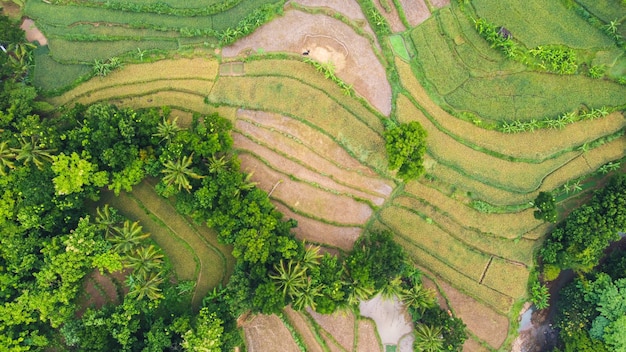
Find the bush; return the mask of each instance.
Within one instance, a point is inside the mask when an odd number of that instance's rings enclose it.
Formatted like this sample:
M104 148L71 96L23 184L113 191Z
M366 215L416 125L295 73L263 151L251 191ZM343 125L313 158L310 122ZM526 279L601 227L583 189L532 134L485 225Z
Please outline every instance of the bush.
M427 132L418 122L414 121L409 123L400 125L385 132L386 148L389 160L389 170L398 170L397 176L406 181L412 179L416 179L424 173L423 159L426 151L426 142Z
M549 264L546 264L543 268L543 277L544 281L552 281L556 279L559 275L561 271L561 270L558 266Z

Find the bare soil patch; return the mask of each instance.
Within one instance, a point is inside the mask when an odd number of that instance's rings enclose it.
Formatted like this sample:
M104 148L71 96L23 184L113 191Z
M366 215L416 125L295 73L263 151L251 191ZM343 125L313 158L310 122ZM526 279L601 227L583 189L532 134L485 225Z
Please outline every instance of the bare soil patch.
M429 9L424 0L399 0L404 10L405 15L408 21L411 26L416 26L420 24L430 17L431 14Z
M286 316L290 322L298 332L304 341L305 344L309 351L314 352L323 352L323 349L317 341L310 327L305 319L299 313L288 306L283 310Z
M294 10L287 10L284 15L262 26L252 34L223 49L222 53L223 57L233 57L252 51L257 52L261 50L268 52L287 52L299 55L308 50L310 51L309 57L323 63L332 62L336 69L336 75L347 83L352 85L355 90L386 116L391 112L391 88L387 80L384 68L374 53L370 42L365 38L358 35L352 28L340 21L321 14L309 14Z
M26 35L26 39L30 42L37 41L40 46L44 46L48 44L48 40L43 34L36 26L33 20L26 17L21 24L20 28L25 31ZM1 4L4 5L4 3Z
M413 323L403 303L395 297L391 300L383 299L379 294L369 301L362 301L359 307L361 315L372 318L376 322L376 327L383 345L391 344L396 345L403 336L411 332L413 327Z
M342 227L329 224L309 218L303 215L296 214L283 204L274 202L274 204L280 212L284 214L286 218L290 218L294 219L298 222L298 226L292 230L297 238L301 240L328 245L334 247L339 248L345 251L350 251L363 230L359 227ZM340 253L330 253L336 255Z
M465 342L463 346L463 351L466 352L490 352L490 350L475 340L471 338L468 338Z
M377 338L376 326L374 322L368 319L358 319L358 337L357 342L356 351L363 352L383 352L383 348L380 342Z
M341 346L349 351L353 350L354 345L355 317L353 313L346 310L337 312L333 314L322 315L308 308L307 311L322 328L331 335Z
M275 315L268 315L258 314L244 323L243 328L245 336L247 350L251 352L284 351L299 351L299 349L290 333L279 318Z
M2 1L1 3L0 1L0 6L2 9L2 13L7 16L13 18L19 18L21 15L21 8L16 4L11 1Z
M305 183L291 180L288 175L282 174L270 168L258 159L248 154L239 155L243 171L248 172L253 172L252 180L257 183L261 189L269 192L278 181L283 180L274 190L271 197L282 202L292 210L301 214L312 215L317 218L333 223L352 226L365 223L373 213L372 209L367 205L344 195L335 195Z
M495 349L499 348L505 340L508 334L508 329L509 323L508 318L497 313L488 307L478 302L472 298L458 291L443 280L439 280L438 283L445 293L451 306L455 314L462 319L472 333L482 340L486 342Z

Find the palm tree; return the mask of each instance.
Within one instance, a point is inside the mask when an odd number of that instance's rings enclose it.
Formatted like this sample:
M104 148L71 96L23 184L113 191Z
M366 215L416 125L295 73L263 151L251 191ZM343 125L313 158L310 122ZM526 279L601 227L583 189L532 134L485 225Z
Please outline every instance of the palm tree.
M126 260L127 262L127 267L133 268L133 274L139 277L146 277L151 273L160 271L163 261L164 256L153 244L148 246L142 246L132 252L132 254L127 256Z
M352 290L349 294L347 300L350 305L358 305L359 301L366 300L370 299L374 294L374 287L366 286L357 281L353 281L351 285Z
M8 146L7 142L0 142L0 175L7 176L6 169L14 169L15 167L13 161L10 159L15 159L16 155Z
M424 309L429 308L434 306L436 298L434 290L424 288L421 283L415 283L412 288L403 291L402 300L409 308L414 310L421 315Z
M320 246L311 246L306 248L303 257L302 262L303 266L307 269L311 269L318 266L319 264L319 259L323 257L322 256L319 252L320 250ZM303 244L306 245L306 243Z
M11 148L10 151L17 153L16 160L22 161L24 165L28 165L31 161L41 170L45 161L49 162L53 159L51 153L55 150L51 149L45 149L43 144L39 144L38 140L35 136L31 136L29 140L23 137L20 140L21 148Z
M402 298L404 293L402 286L402 279L399 275L385 284L381 290L381 296L385 299L390 300L396 297Z
M174 120L170 121L165 117L163 117L163 121L157 126L157 132L152 135L161 138L160 143L164 141L168 143L172 140L181 129L177 123L178 117L175 117Z
M96 222L105 232L105 235L107 238L111 236L114 230L118 220L115 219L115 215L111 213L110 209L108 204L105 204L103 208L97 207L96 212L97 213Z
M208 162L208 169L211 174L216 173L225 168L228 162L225 158L225 156L221 156L220 158L216 158L215 155L212 155Z
M113 243L113 249L118 252L123 254L127 254L140 245L142 241L150 236L150 234L142 232L142 226L140 226L138 221L131 224L130 221L126 220L121 228L118 227L114 228L115 232L109 241Z
M140 300L146 297L151 300L156 300L164 297L159 286L164 280L161 276L161 273L153 273L146 277L136 276L132 275L134 274L129 275L128 280L129 292L127 296L137 298L135 299Z
M163 180L167 185L173 184L177 185L179 191L183 188L189 192L192 187L189 181L189 178L200 179L204 177L194 172L190 167L192 164L192 159L193 155L179 159L175 162L170 160L165 163L164 164L165 169L161 172L165 174Z
M249 172L251 173L247 173L244 179L239 186L235 190L234 194L235 198L240 196L242 191L248 191L254 188L257 184L256 182L251 181L251 177L253 176L253 172Z
M444 351L442 331L442 327L436 327L424 324L419 324L415 330L415 339L413 347L415 351L422 352L437 352Z
M275 265L274 268L277 274L269 276L278 284L279 289L281 289L284 297L288 295L292 298L297 295L298 292L303 290L307 285L306 280L307 282L306 268L301 266L300 263L295 263L291 260L288 260L286 266L281 258L280 265Z
M315 297L321 296L322 285L318 285L314 286L311 279L309 277L304 287L296 292L294 301L293 302L293 308L298 311L302 310L308 306L315 310L316 308Z

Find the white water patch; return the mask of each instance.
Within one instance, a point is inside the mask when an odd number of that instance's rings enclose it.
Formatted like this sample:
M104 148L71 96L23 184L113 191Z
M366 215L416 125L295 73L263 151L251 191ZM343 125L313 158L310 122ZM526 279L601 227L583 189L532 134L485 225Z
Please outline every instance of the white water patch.
M370 317L375 321L378 333L381 339L382 345L397 345L402 337L412 332L413 324L407 311L403 303L396 297L391 300L383 299L379 294L372 299L368 301L361 301L359 308L361 316Z

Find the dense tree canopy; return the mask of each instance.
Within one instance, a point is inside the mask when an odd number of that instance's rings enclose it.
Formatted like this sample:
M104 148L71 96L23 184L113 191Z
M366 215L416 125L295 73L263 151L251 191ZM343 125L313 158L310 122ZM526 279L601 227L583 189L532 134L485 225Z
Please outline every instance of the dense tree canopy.
M426 151L426 142L427 132L417 121L412 122L393 127L385 132L386 148L389 161L389 170L398 170L397 176L404 180L415 179L422 175L425 170L423 165L424 155Z

